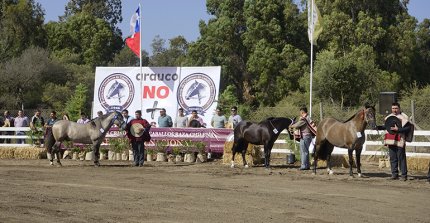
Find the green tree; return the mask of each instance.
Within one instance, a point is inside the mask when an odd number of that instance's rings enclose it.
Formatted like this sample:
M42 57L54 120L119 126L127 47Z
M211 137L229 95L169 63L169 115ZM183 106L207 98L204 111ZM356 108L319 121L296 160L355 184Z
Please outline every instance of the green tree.
M61 17L61 20L66 20L70 17L79 13L84 12L93 15L98 18L102 19L109 23L114 28L117 24L122 22L122 6L120 0L70 0L67 4L65 8L65 15Z
M38 46L42 48L46 46L46 34L43 28L44 14L42 9L39 3L35 3L34 0L17 0L15 1L1 1L0 14L1 14L0 21L0 60L4 61L11 58L20 56L24 50L31 46Z
M87 94L88 88L83 84L78 84L75 89L74 93L70 99L66 104L65 106L65 110L69 115L71 120L76 120L80 118L80 113L89 111L89 107L85 107L87 99Z
M81 62L78 64L87 64L94 67L106 65L113 60L115 54L122 48L123 44L121 37L115 34L107 22L84 12L73 15L65 21L59 22L51 22L46 25L46 28L48 36L48 46L49 50L57 54L73 54L78 55Z
M153 40L151 46L153 55L149 59L149 66L181 66L185 59L187 52L188 47L188 43L183 36L178 36L169 40L169 48L165 48L165 40L161 38L157 35Z
M2 83L0 86L0 103L2 107L17 108L21 108L22 103L27 107L37 107L42 105L41 97L43 93L44 86L49 82L57 84L67 81L67 73L65 68L59 63L50 59L47 51L37 47L31 47L27 49L18 57L13 58L1 64L0 76L2 77Z
M121 51L116 54L113 60L109 65L110 66L119 66L117 67L124 66L139 66L140 64L139 58L127 47L125 46ZM149 57L147 52L143 50L142 53L142 66L148 66L149 64Z

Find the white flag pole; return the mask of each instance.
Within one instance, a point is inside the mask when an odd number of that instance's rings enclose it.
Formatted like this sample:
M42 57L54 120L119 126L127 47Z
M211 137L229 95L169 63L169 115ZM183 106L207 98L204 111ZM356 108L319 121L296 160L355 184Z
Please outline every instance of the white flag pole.
M140 79L140 91L138 95L139 95L140 99L140 109L142 112L143 108L143 80L142 61L142 22L141 5L139 2L139 53Z
M309 116L311 119L312 115L312 91L313 73L313 40L314 24L314 0L310 0L312 1L309 1L310 6L309 8L311 11L311 20L310 35L311 49L310 68L310 95L309 112Z

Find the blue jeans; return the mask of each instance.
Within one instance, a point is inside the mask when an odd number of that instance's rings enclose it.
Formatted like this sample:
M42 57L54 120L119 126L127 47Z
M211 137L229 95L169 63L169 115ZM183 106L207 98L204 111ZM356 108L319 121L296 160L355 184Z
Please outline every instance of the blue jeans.
M139 142L134 141L132 142L133 156L135 164L136 165L143 165L144 163L144 141L137 141Z
M308 169L310 168L309 155L309 147L311 143L312 139L312 136L310 135L306 135L308 136L303 136L300 140L300 148L301 164L301 168L304 169Z
M25 139L17 139L17 144L25 144ZM25 136L26 135L25 132L16 132L17 137L18 136L20 136L24 135Z

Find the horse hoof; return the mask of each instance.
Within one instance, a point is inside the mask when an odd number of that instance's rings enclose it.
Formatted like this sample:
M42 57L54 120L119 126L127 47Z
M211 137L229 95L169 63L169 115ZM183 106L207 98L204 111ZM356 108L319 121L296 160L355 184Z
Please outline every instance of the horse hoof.
M358 173L358 177L361 178L362 176L362 174L360 173Z
M53 162L50 162L50 166L53 166L54 165Z
M96 167L100 167L100 163L94 163L95 168Z
M230 164L232 165L229 167L234 168L234 164Z
M246 165L245 164L244 168L248 168L250 166Z
M328 173L330 175L334 175L334 174L333 170L329 170Z

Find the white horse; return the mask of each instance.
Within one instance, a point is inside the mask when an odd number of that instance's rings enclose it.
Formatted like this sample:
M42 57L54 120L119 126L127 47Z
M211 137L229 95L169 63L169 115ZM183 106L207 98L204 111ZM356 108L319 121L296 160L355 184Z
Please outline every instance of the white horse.
M84 124L80 124L70 121L66 120L62 120L58 121L53 125L52 130L47 134L46 139L47 146L48 152L51 156L50 165L53 165L53 160L56 154L57 158L57 163L61 166L60 157L60 147L62 142L67 140L76 143L91 144L95 155L94 163L96 167L100 165L99 160L100 153L99 152L100 145L103 141L107 133L113 124L120 126L124 124L123 118L120 112L114 111L95 119L88 123Z

